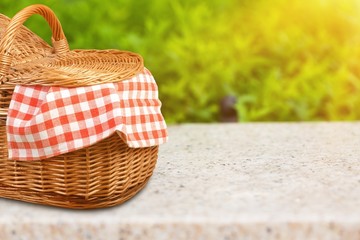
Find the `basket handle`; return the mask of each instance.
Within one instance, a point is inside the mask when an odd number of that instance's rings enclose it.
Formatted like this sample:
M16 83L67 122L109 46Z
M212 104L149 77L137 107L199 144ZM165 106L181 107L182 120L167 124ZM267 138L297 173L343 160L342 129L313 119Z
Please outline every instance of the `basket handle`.
M14 40L21 27L26 20L31 16L35 14L38 14L45 18L49 25L51 29L52 33L52 40L53 50L55 54L60 54L65 53L69 51L69 46L62 28L61 24L56 16L52 10L48 7L40 4L35 4L27 7L17 13L11 20L5 31L3 37L0 42L0 79L4 77L8 71L10 67L12 60L10 53Z

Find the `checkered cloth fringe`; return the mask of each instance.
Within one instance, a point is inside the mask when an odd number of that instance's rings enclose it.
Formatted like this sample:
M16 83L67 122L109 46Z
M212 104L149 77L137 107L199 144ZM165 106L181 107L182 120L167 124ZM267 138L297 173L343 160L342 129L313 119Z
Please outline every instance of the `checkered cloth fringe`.
M16 86L10 103L6 125L7 133L9 159L20 160L36 160L43 159L69 152L89 146L111 135L117 131L126 143L132 148L147 147L162 144L167 140L166 124L160 111L161 103L158 98L158 89L154 79L149 70L145 69L131 79L115 83L109 83L90 86L70 88L41 86Z

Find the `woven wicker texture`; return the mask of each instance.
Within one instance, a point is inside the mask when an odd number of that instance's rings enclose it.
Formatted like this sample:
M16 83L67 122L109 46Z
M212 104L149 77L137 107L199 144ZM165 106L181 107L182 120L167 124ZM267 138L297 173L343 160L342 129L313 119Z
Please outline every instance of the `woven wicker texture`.
M8 155L6 135L6 121L8 108L15 84L80 86L125 80L134 75L144 68L142 59L139 55L125 51L111 50L82 50L70 51L58 19L48 7L41 5L33 5L19 12L11 21L5 15L0 15L0 76L1 80L0 89L0 170L0 197L67 208L83 209L107 207L119 204L129 199L144 187L153 172L158 156L158 146L138 149L130 148L115 134L89 147L40 161L13 161L8 159ZM47 20L52 30L53 48L43 40L22 25L25 20L33 14L40 14Z
M41 5L34 5L24 9L14 16L9 23L0 41L0 75L1 81L10 84L43 85L56 86L66 86L70 87L79 86L93 85L101 83L116 82L130 78L140 71L144 68L142 57L137 54L125 51L113 50L78 50L70 51L67 41L59 21L52 11L48 7ZM47 20L52 31L52 44L53 46L51 54L47 54L41 58L34 58L24 64L20 64L13 60L14 51L21 51L21 54L29 55L26 49L15 49L15 39L22 34L22 25L32 14L38 14L42 16ZM34 49L30 49L30 53L33 53ZM20 40L23 44L27 43Z

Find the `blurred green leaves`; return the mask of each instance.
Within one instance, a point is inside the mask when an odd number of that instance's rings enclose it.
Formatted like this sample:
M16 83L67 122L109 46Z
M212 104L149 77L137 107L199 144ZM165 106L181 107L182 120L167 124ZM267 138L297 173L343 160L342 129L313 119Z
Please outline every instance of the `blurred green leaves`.
M355 0L340 1L336 0L294 0L252 1L218 0L214 1L184 0L165 1L161 0L120 0L116 1L78 0L2 0L0 4L1 12L12 17L17 11L30 4L41 3L48 5L55 11L61 22L72 48L123 49L137 52L144 56L146 66L151 70L157 80L163 105L162 110L168 123L189 122L213 122L219 119L219 102L225 95L234 95L238 99L236 108L241 121L297 121L320 120L360 120L360 69L358 65L360 53L360 4ZM27 26L46 39L50 39L50 31L40 16L29 19Z

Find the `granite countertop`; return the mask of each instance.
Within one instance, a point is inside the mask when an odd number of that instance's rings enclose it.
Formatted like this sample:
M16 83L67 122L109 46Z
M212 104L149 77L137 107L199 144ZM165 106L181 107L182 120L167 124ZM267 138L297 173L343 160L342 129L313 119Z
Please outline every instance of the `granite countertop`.
M117 207L95 210L68 210L0 199L0 239L56 239L217 239L360 239L360 123L269 123L247 124L189 124L169 127L170 142L160 147L160 155L156 169L146 188L131 200Z

